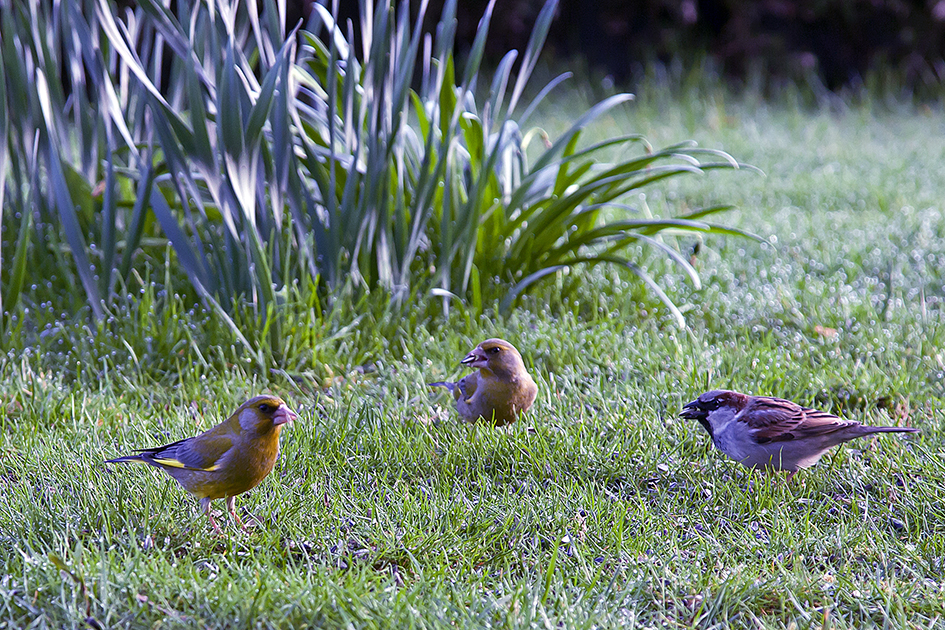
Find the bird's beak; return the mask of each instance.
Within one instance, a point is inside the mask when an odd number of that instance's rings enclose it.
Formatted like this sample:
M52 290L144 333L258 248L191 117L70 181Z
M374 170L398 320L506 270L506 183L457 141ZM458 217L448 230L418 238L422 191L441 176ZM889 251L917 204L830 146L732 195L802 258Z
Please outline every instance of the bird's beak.
M274 426L277 426L291 422L297 419L298 417L297 413L288 408L284 403L278 407L273 416L273 422Z
M481 368L486 366L488 362L487 356L485 354L478 346L464 358L460 364L475 368Z
M697 419L706 417L705 411L701 409L698 399L684 405L683 411L679 414L681 418L688 419Z

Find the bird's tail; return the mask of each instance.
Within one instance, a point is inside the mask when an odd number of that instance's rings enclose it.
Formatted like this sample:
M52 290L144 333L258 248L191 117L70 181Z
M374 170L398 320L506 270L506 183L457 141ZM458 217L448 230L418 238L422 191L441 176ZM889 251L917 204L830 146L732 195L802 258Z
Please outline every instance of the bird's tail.
M110 464L121 463L136 462L147 463L141 454L134 454L132 455L128 455L108 460L103 463Z
M447 382L438 382L430 383L426 384L431 387L443 387L447 389L452 393L455 388L457 383L451 382Z
M898 432L905 433L915 433L920 432L921 429L909 427L863 427L869 430L867 434L880 433L894 433Z

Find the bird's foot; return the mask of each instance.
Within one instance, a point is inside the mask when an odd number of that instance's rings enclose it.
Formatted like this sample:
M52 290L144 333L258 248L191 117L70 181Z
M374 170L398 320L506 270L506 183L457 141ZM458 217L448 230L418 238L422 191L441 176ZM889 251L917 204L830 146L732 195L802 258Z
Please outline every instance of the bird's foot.
M213 529L214 536L221 537L225 535L222 530L216 522L212 515L208 512L207 514L211 525Z

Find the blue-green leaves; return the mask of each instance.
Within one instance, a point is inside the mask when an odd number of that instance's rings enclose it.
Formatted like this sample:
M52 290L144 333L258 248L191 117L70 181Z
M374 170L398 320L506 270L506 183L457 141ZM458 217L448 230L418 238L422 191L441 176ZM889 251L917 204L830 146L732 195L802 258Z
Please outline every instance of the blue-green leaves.
M506 310L549 277L581 265L614 264L640 277L682 324L681 315L658 282L663 266L646 270L640 244L677 267L698 287L700 278L670 237L683 233L744 234L703 220L724 205L683 216L655 217L630 209L635 194L668 178L740 165L728 155L683 143L656 152L640 136L631 134L582 147L582 133L600 117L630 104L631 94L616 94L587 109L558 139L525 125L542 100L570 76L555 77L524 108L520 104L555 12L556 0L545 3L521 56L510 50L486 81L480 69L495 1L488 5L463 68L455 66L456 2L446 1L433 35L423 32L426 2L411 16L409 2L361 0L359 24L340 24L330 9L316 3L307 31L284 32L285 0L159 3L148 0L119 12L107 0L82 0L78 3L32 5L27 15L4 5L0 22L4 63L0 77L0 170L6 177L0 196L8 224L11 211L24 217L8 269L3 308L12 308L21 297L25 270L34 260L40 273L52 274L44 264L53 259L59 278L77 279L93 314L100 319L144 258L162 259L189 280L194 292L262 362L282 352L281 316L291 287L314 287L322 307L340 293L386 293L394 305L421 304L447 295L443 308L459 303L480 311L499 301ZM12 94L25 95L26 106L12 101Z

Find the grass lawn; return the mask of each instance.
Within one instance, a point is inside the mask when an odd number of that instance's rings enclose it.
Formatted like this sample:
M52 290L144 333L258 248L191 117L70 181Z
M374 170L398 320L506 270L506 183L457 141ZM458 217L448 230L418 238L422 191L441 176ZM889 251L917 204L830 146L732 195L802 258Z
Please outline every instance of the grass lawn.
M723 220L774 240L764 246L745 239L710 237L695 256L705 287L698 292L671 270L659 280L685 312L691 328L680 332L663 308L626 276L607 269L589 270L585 283L549 306L539 294L506 320L455 315L447 322L362 320L329 324L313 365L328 388L209 359L213 349L194 342L168 350L114 355L92 351L95 332L81 327L54 329L43 350L13 351L2 361L0 455L0 627L419 627L929 627L945 625L945 179L945 118L941 109L877 103L808 110L793 104L695 91L670 94L654 89L592 129L601 137L640 131L657 147L688 138L725 150L766 173L718 172L651 190L645 202L656 215L727 201L739 206ZM222 419L247 397L265 390L281 394L302 417L283 433L282 454L273 475L236 503L244 519L257 519L252 534L240 532L221 514L228 536L215 539L193 500L167 477L144 467L102 467L103 459L196 434ZM749 473L718 453L698 424L676 418L682 404L711 386L786 397L869 423L908 423L923 434L860 440L837 449L791 482ZM503 336L518 346L541 389L533 411L507 431L461 424L440 394L423 383L458 375L461 356L486 336ZM574 86L541 112L540 123L552 131L566 127L585 91ZM141 336L163 334L142 320L125 322L113 347L142 347ZM184 311L173 320L212 340L214 324ZM148 337L146 349L170 345Z

